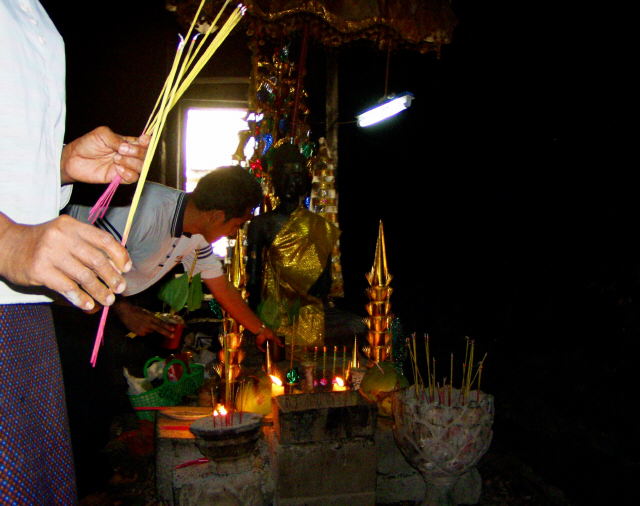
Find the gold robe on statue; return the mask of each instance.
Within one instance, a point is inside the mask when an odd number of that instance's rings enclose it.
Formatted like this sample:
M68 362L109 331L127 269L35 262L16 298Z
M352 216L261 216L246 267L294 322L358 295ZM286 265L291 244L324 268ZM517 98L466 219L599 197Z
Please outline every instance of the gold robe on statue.
M309 290L321 275L340 235L339 229L321 216L304 208L298 208L290 216L265 253L262 300L276 301L280 325L275 331L280 335L284 335L286 342L289 346L294 335L294 346L322 346L324 342L324 313L322 301L308 294ZM298 304L297 318L290 318L296 311Z

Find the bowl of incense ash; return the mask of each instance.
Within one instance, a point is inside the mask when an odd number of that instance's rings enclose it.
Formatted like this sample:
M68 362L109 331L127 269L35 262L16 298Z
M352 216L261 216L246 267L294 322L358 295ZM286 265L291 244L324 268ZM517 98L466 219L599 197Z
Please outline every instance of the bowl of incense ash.
M193 422L190 427L190 431L196 436L196 445L202 454L211 460L232 460L244 457L252 453L261 434L263 415L256 413L234 411L223 415L203 417Z

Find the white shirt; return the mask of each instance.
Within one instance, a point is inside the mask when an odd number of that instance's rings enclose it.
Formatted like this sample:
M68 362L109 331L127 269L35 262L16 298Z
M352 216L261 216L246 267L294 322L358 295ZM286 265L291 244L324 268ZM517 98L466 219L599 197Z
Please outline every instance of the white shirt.
M0 0L0 211L19 224L37 224L56 218L70 191L62 196L60 190L60 159L63 142L65 119L65 61L63 40L38 0ZM10 288L0 278L0 304L40 302L50 300L44 296L30 294L28 288Z
M124 275L128 286L122 295L128 296L136 294L146 289L161 279L180 262L188 273L194 264L193 274L200 273L202 279L216 278L224 275L221 262L213 253L211 245L200 234L186 235L182 230L184 209L186 204L186 194L182 191L152 182L146 182L135 213L126 246L133 264L133 269ZM131 206L111 206L103 218L96 220L95 225L113 235L116 240L120 243ZM83 222L88 222L90 207L81 205L70 205L65 211L71 216Z

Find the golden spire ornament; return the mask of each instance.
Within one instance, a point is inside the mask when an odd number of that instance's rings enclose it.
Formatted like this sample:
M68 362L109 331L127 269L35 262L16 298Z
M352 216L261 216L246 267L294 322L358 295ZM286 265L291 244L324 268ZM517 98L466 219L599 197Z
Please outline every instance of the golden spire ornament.
M367 339L369 344L367 353L370 360L377 362L384 361L391 355L392 335L390 328L393 316L389 299L393 290L389 285L392 279L388 271L383 224L380 220L379 230L373 265L370 272L365 275L370 287L366 290L370 300L366 305L366 310L369 316L363 319L368 328Z
M223 378L226 386L226 398L230 394L231 385L240 376L241 366L245 353L241 348L244 327L227 313L223 308L223 333L220 337L222 348L218 353L219 360L224 366ZM238 290L245 302L248 296L245 284L246 279L243 244L244 240L244 229L239 229L236 236L227 270L227 276L230 283Z

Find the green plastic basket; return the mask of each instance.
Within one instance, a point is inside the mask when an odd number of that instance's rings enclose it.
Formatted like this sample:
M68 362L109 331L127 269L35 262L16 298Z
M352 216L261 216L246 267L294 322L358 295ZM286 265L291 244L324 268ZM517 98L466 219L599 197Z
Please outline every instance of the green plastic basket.
M174 406L179 404L185 396L196 392L202 385L204 381L204 366L200 364L191 364L187 367L184 362L178 359L173 359L165 365L163 372L163 380L162 384L146 392L139 394L129 394L129 399L132 406L136 409L137 417L143 420L154 421L157 408L168 406ZM182 366L182 374L179 380L175 381L171 381L168 376L171 366L175 364ZM148 367L155 362L165 360L159 357L152 357L144 364L144 377L148 378Z

